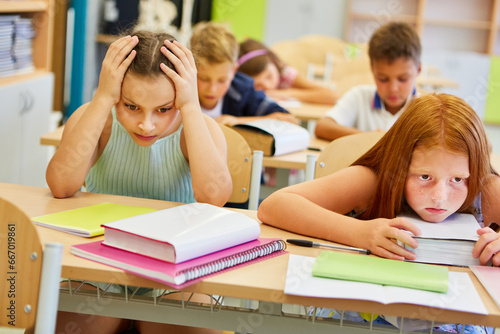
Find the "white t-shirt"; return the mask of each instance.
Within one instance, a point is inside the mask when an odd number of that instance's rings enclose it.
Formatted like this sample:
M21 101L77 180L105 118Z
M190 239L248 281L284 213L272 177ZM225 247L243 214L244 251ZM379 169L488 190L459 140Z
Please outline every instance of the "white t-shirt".
M221 98L213 109L209 110L205 109L206 108L201 107L202 112L208 116L214 119L222 115L223 98Z
M324 115L335 120L338 124L364 131L388 130L403 112L414 95L409 96L404 106L394 115L387 111L382 101L377 93L376 86L368 85L361 85L352 88L342 96L333 108Z

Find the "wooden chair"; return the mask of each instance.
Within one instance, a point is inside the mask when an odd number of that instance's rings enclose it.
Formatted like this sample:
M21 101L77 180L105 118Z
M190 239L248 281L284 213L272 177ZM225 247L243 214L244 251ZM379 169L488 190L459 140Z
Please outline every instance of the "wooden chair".
M234 130L224 125L220 125L226 139L227 145L227 161L228 167L233 183L233 191L228 201L232 203L245 203L248 199L248 209L253 210L257 210L259 201L260 187L262 169L263 151L252 151L245 139L238 133Z
M0 286L0 304L2 308L0 320L0 326L13 329L22 328L34 328L34 333L55 333L55 327L59 294L59 285L61 272L62 244L48 243L42 247L36 228L28 216L17 207L0 197L0 243L2 258L0 262L0 269L3 276Z
M318 178L330 174L348 166L354 162L358 158L369 150L385 133L381 131L375 132L364 132L338 138L330 143L323 149L316 162L314 173L310 173L316 178Z

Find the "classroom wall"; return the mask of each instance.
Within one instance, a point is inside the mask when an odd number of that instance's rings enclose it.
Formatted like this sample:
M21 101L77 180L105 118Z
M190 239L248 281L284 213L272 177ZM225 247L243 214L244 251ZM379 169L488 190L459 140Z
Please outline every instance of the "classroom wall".
M212 12L213 20L227 22L240 40L247 36L259 39L268 45L284 40L295 39L302 36L313 34L322 34L342 38L344 34L344 19L347 0L213 0ZM424 63L435 66L441 70L443 76L450 78L459 83L460 89L446 89L443 91L465 98L473 107L484 120L486 104L488 99L487 93L490 69L490 56L483 54L443 50L428 50L424 48L422 58ZM100 0L87 0L87 18L85 38L85 63L84 80L82 90L82 103L90 100L97 84L98 72L103 55L94 39L101 23L103 4Z
M322 34L342 38L344 26L344 17L346 0L267 0L267 10L263 40L268 46L283 40L292 39L302 36L312 34ZM286 12L282 9L286 7Z

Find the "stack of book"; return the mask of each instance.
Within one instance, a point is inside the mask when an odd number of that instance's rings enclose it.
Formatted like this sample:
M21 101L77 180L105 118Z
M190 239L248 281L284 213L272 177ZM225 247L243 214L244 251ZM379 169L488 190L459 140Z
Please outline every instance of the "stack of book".
M402 246L410 250L416 254L415 262L447 265L454 266L466 266L479 265L479 259L472 256L472 251L476 242L479 238L477 231L481 227L475 218L472 214L456 213L451 215L443 221L438 223L431 223L424 221L419 217L415 215L405 215L399 216L408 219L419 228L421 232L421 236L413 236L418 242L418 247L414 249L406 245L399 243Z
M33 71L34 67L32 57L32 41L35 34L32 25L32 19L20 17L19 15L0 15L0 77L12 75L20 73Z
M32 41L35 35L35 33L32 27L32 20L29 18L20 18L15 19L14 39L13 46L13 55L15 62L15 66L17 73L29 72L33 70L34 68L32 57Z
M279 239L260 238L260 224L242 213L202 203L192 203L119 220L104 224L104 240L71 246L71 252L75 255L112 266L137 275L161 282L177 289L190 285L210 275L245 265L284 253L285 243Z
M0 77L16 74L15 67L15 63L12 51L15 22L19 15L0 15Z

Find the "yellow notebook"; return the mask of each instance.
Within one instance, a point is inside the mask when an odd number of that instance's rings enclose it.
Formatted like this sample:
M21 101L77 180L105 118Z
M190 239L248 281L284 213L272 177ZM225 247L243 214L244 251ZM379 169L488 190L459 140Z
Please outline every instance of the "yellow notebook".
M92 237L104 234L104 228L100 225L117 220L152 212L158 210L151 208L110 203L102 203L94 205L47 215L39 216L32 219L36 224L42 226L73 234L84 237Z

